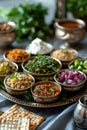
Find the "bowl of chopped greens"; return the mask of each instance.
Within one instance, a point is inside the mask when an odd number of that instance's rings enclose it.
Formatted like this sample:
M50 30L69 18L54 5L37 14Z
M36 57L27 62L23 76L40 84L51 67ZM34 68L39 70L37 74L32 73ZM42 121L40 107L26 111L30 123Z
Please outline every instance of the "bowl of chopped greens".
M51 56L41 55L36 55L38 56L33 56L26 60L27 61L22 62L22 68L24 72L31 74L35 77L36 80L53 80L53 77L55 73L59 73L58 72L62 67L62 65L60 61L50 57Z

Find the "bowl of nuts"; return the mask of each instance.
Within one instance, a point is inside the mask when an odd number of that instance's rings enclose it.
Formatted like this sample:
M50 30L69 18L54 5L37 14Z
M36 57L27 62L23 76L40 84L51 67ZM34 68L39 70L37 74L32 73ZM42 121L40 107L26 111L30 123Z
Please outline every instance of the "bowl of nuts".
M11 44L15 41L16 37L16 35L15 30L16 26L14 22L10 21L9 22L5 21L6 22L0 22L0 47L5 47Z
M8 93L12 95L19 95L24 93L28 91L29 91L30 88L34 85L35 81L34 77L32 75L28 74L26 74L22 72L18 73L20 72L16 72L12 74L7 76L4 80L4 82L5 88Z
M36 83L35 83L33 87L31 88L31 92L34 100L37 102L45 103L48 102L52 102L58 99L62 90L60 85L58 83L51 81L40 81Z

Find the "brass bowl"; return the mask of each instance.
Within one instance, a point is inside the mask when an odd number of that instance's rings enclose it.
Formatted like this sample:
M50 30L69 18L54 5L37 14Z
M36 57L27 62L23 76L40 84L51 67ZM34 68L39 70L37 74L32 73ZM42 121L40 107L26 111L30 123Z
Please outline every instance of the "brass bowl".
M63 90L68 91L68 92L75 92L75 91L79 91L82 88L85 87L85 83L86 83L87 78L86 75L82 72L81 71L77 71L77 70L71 70L71 69L62 69L59 73L54 75L54 80L55 80L55 82L57 82L58 84L60 84ZM60 81L60 78L62 76L61 73L63 70L65 70L65 71L68 70L68 71L79 72L80 74L84 76L84 79L80 83L76 83L71 85L71 84L66 84L66 83L64 83L64 81ZM75 76L73 77L73 81L75 79ZM65 78L65 82L67 81L67 78ZM62 77L63 78L63 77ZM69 79L68 79L69 80ZM71 79L70 80L71 80Z
M52 102L58 99L62 90L60 85L55 82L51 81L42 81L35 83L33 87L32 86L31 91L33 98L36 102L40 102L44 103L48 102ZM42 96L40 94L40 96L34 92L35 86L37 89L38 85L42 85L40 86L44 85L42 86L47 87L45 86L46 84L49 85L50 83L51 87L55 87L54 88L56 87L56 91L58 91L55 95L45 96L46 95ZM45 87L45 89L46 89L46 88ZM49 91L50 91L50 90L49 89ZM41 92L40 91L40 93L41 93Z
M15 40L16 39L16 35L15 31L16 25L15 23L11 21L7 22L6 21L4 22L0 22L0 47L7 47L7 46L12 44Z
M66 42L72 44L70 43L75 43L81 41L84 37L86 33L85 27L86 25L84 21L80 19L76 19L72 18L74 19L66 19L56 20L55 23L55 33L56 37Z
M87 58L86 58L79 57L75 59L68 63L68 68L70 69L77 70L81 71L87 75Z
M65 49L59 49L55 50L51 53L51 57L55 58L61 61L61 62L63 66L63 67L68 65L68 63L78 57L78 53L75 49L67 48Z
M22 63L21 65L24 72L30 74L34 76L36 80L53 80L53 78L54 74L58 72L62 67L62 63L58 60L57 59L53 58L51 58L55 61L56 60L57 62L58 71L56 72L54 71L50 73L43 73L45 74L41 73L40 74L29 71L24 67L27 62L28 64L28 61L32 61L34 57L30 57L30 58L23 62ZM52 57L48 56L46 57L50 57L50 58ZM43 54L43 56L44 56L44 55Z
M30 52L29 54L26 50L22 49L23 50L28 54L27 58L23 60L18 61L20 60L18 60L14 61L9 59L8 57L7 59L7 56L9 52L10 51L12 50L10 50L6 51L3 55L3 58L8 61L13 61L14 62L19 66L21 66L21 63L26 60L30 57ZM16 49L11 49L14 50ZM22 55L21 54L21 56L22 56Z
M4 80L5 77L8 75L12 73L17 72L18 71L18 65L15 63L11 61L0 60L0 65L1 63L5 63L10 65L5 66L5 70L2 70L0 66L0 71L2 71L3 74L0 73L0 80ZM12 70L13 69L12 66L14 67L14 70ZM9 71L6 70L7 69L9 68ZM4 64L2 68L4 67ZM4 71L6 71L5 73ZM12 69L10 70L10 69Z
M7 81L8 78L12 75L14 74L11 74L5 77L4 82L5 88L8 93L12 95L20 95L24 93L29 91L30 88L34 85L35 81L35 79L32 75L23 73L24 72L20 72L18 73L26 75L30 77L31 77L32 81L32 83L30 85L25 88L19 88L21 89L17 88L14 88L10 86L8 86ZM20 79L19 78L19 80L20 80Z

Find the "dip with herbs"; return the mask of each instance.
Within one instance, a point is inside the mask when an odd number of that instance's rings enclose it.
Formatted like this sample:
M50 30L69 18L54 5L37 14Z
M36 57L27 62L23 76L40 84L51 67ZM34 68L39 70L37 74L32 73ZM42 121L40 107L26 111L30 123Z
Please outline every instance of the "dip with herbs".
M56 84L51 82L39 82L38 84L37 82L33 89L33 93L38 96L43 97L48 97L57 96L60 92L60 90Z
M70 61L76 58L78 55L76 51L72 49L58 49L60 50L55 50L52 54L51 56L54 58L58 59L62 61Z

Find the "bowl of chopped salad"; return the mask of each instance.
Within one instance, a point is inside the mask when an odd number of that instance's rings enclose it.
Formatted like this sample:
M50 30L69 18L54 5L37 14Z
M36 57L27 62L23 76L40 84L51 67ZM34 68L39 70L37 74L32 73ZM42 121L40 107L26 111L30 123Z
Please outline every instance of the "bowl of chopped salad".
M11 61L0 60L0 79L3 79L8 75L18 71L18 65L15 63Z
M27 60L23 62L22 63L22 68L25 73L27 73L32 74L35 78L37 80L53 80L53 77L55 73L59 73L58 72L62 67L62 65L60 61L50 57L51 56L41 55L36 55L38 56L33 56Z
M72 61L68 64L68 68L70 69L77 70L81 71L87 75L87 58L83 58L79 57L80 58L77 58Z

